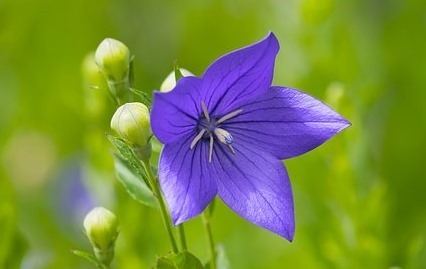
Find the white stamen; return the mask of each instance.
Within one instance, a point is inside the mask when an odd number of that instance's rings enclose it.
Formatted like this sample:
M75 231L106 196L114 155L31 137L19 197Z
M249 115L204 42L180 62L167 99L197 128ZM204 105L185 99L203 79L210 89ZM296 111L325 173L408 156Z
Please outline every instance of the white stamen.
M199 132L194 138L191 142L190 149L193 149L198 142L203 139L204 135L208 134L209 138L209 145L208 160L210 164L212 162L213 150L215 138L216 135L217 140L226 145L233 154L237 154L236 153L232 145L233 141L233 136L229 132L224 129L218 127L219 125L227 120L232 118L240 114L244 110L240 109L236 110L222 117L218 120L214 122L215 119L210 118L210 116L204 101L201 101L201 105L202 111L206 121L202 121L198 123L202 128ZM210 121L213 120L213 122Z
M201 105L205 118L206 116L207 122L210 122L210 117L206 106L204 102L205 101L201 101Z
M219 124L227 120L236 116L242 112L244 110L240 109L237 109L239 110L236 110L224 116L217 121L216 124Z
M234 149L231 144L229 144L227 145L229 149L230 149L233 154L237 154L236 153Z
M215 128L214 133L220 142L224 144L229 145L233 143L233 138L231 134L225 130L221 128Z
M206 129L202 129L192 141L190 147L191 150L203 136L206 131Z
M209 162L210 164L212 160L213 148L214 139L212 134L210 134L210 138L209 153Z

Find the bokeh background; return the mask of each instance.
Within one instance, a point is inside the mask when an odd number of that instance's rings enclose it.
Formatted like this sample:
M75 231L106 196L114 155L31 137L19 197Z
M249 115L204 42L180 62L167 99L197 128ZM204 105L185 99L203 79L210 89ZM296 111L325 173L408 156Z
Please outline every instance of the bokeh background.
M135 87L149 92L157 89L177 59L180 65L199 75L218 56L261 39L272 29L282 44L276 66L274 84L287 85L301 89L323 100L351 121L353 125L323 146L301 157L285 161L294 187L297 228L294 242L290 243L243 220L218 201L212 224L216 241L222 244L233 268L426 268L426 180L425 176L426 128L426 6L422 0L401 1L365 0L282 0L190 0L186 1L158 0L81 0L67 1L45 0L2 0L0 4L0 268L92 268L89 264L70 253L70 249L91 250L82 230L82 219L92 207L100 205L113 210L121 220L121 233L117 243L115 268L151 268L157 256L169 252L169 245L158 214L133 200L114 177L110 145L105 137L113 110L96 101L95 93L84 86L81 68L83 60L106 37L113 37L126 43L135 56ZM205 261L208 257L201 219L197 218L186 224L190 250Z

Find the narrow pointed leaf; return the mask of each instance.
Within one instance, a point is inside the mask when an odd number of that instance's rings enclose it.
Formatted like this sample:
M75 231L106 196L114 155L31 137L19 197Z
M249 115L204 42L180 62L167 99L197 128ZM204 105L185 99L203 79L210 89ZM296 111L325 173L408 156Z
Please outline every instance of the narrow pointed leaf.
M149 187L148 178L141 162L136 156L131 148L122 140L112 136L108 134L108 138L112 144L113 144L117 151L115 158L115 163L116 173L118 178L125 188L133 198L142 203L149 206L154 207L158 207L156 199L154 195Z
M121 182L123 186L132 198L145 205L152 207L157 208L158 206L157 200L152 192L144 182L132 171L127 162L118 156L115 156L114 161L117 179Z
M133 95L137 97L138 98L132 98L136 101L139 101L145 105L149 108L152 106L152 101L150 96L146 93L144 91L133 88L128 89L131 91Z
M77 250L71 250L72 253L77 256L81 258L85 259L95 265L98 266L99 264L94 255L83 251Z
M131 170L133 171L142 178L145 183L149 186L148 183L148 178L141 162L130 147L122 140L113 136L109 135L107 135L107 137L116 149L118 154L121 158L127 162L132 169Z

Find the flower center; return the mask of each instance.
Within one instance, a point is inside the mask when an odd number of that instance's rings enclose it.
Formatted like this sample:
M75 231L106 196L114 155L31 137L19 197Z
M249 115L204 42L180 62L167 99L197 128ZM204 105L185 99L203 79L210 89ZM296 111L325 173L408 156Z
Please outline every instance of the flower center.
M213 133L216 127L216 119L211 117L209 122L206 117L203 115L201 115L198 121L197 128L197 133L201 132L201 130L206 129L208 132ZM209 138L208 134L206 132L203 137L204 138Z
M228 147L231 152L235 154L234 148L232 147L233 139L232 135L224 129L220 128L221 124L227 120L236 116L242 112L242 109L236 110L218 119L211 117L204 102L202 100L201 105L203 113L200 117L197 124L196 129L197 133L198 133L191 143L190 148L193 149L200 139L209 140L209 154L208 159L210 163L212 159L214 141L217 140Z

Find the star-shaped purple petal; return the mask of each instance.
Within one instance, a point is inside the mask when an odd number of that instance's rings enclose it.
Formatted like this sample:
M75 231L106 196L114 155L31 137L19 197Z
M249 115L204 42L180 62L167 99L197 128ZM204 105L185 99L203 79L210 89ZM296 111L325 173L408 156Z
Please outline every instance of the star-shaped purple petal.
M240 216L291 241L295 231L292 190L286 170L281 160L297 156L313 149L351 124L322 102L302 92L290 88L271 86L275 57L280 47L275 36L271 33L266 38L255 44L225 55L212 64L201 77L185 77L179 80L176 86L171 92L165 93L156 92L151 115L152 130L159 140L165 144L159 163L159 178L162 190L168 204L174 224L179 224L201 213L216 195Z

